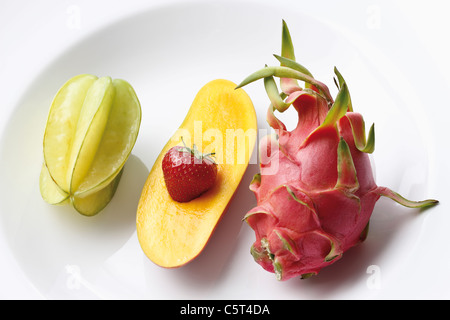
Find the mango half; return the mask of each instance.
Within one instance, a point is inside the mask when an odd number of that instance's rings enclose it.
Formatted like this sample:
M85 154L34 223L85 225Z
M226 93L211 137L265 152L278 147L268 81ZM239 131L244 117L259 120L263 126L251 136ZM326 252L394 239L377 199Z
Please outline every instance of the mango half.
M135 144L139 131L141 120L141 106L136 94L131 85L124 80L107 77L102 77L86 74L82 74L69 79L59 90L55 96L50 107L43 139L43 154L44 158L40 176L40 190L42 198L50 204L70 204L80 213L87 216L95 215L103 209L111 200L119 183L123 168Z
M222 216L226 210L241 181L250 160L256 140L257 124L254 106L246 92L241 89L235 90L236 86L232 81L218 79L207 83L197 94L183 122L161 151L150 172L142 191L137 211L137 234L142 249L149 259L159 266L170 268L180 267L198 256L205 246ZM213 152L218 168L217 180L213 188L190 202L180 203L172 200L166 188L161 166L163 157L170 148L181 143L181 137L187 146L195 143L199 150L205 153Z

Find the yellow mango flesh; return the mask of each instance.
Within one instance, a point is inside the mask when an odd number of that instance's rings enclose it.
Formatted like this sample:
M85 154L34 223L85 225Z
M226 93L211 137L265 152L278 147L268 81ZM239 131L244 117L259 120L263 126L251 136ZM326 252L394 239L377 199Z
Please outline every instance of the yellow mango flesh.
M137 234L141 247L148 258L158 265L169 268L182 266L196 257L205 246L241 181L249 162L256 140L257 120L252 102L243 89L235 90L236 85L230 81L218 79L207 83L197 94L185 119L178 130L164 147L150 172L142 192L137 212ZM187 145L196 144L201 152L215 152L215 159L218 164L218 175L214 187L199 197L186 203L180 203L172 200L165 186L161 165L165 153L172 147L180 144L181 135Z

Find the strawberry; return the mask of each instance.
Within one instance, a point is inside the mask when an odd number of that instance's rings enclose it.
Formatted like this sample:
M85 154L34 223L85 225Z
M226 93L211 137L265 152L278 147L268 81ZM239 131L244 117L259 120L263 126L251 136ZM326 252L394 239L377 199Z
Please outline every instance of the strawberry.
M214 160L209 156L214 154L201 154L194 143L193 148L190 148L185 145L172 147L165 155L162 161L162 169L166 187L173 200L180 202L187 202L198 197L211 188L215 182L217 174L217 165Z

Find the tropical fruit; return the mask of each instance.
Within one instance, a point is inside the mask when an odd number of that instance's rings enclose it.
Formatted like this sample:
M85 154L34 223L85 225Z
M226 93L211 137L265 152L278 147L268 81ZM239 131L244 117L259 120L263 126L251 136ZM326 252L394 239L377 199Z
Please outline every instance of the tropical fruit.
M210 157L215 153L203 154L199 152L195 144L192 149L186 146L177 146L173 147L167 152L162 161L162 169L167 190L172 199L179 202L188 202L200 196L214 186L217 175L217 163Z
M381 196L386 196L407 207L422 208L436 204L437 200L410 201L388 188L377 186L374 180L368 153L374 152L375 140L374 125L370 128L367 139L362 115L354 111L346 82L337 69L335 82L339 90L335 100L330 94L328 87L315 79L307 69L296 62L289 30L283 20L282 56L275 55L282 65L273 67L267 67L252 74L241 83L240 87L262 78L271 103L267 115L268 124L276 131L276 135L267 136L260 141L260 172L254 178L250 186L256 197L257 205L246 214L244 219L255 232L256 240L250 249L255 261L268 271L275 273L278 280L285 280L298 276L305 278L316 274L323 268L339 260L345 251L365 240L368 231L369 221L376 202ZM298 126L290 132L275 115L275 110L282 112L291 106L298 112ZM282 92L280 94L274 77L280 78ZM305 82L305 88L299 87L298 80Z
M83 74L74 77L67 81L59 90L54 98L50 108L43 140L43 154L44 158L40 178L40 189L43 199L51 204L71 204L81 214L91 216L96 214L108 204L113 196L120 180L122 170L135 144L139 131L141 120L141 108L136 93L128 82L118 79L113 80L109 77L103 77L99 78L93 75Z

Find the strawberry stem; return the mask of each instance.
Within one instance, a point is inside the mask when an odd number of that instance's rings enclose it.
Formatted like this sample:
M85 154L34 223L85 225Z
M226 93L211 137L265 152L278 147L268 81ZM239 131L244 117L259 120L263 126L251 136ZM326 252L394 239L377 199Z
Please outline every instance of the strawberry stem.
M210 157L215 155L215 152L204 154L199 151L198 148L195 143L194 143L192 148L189 148L185 143L183 137L181 137L181 140L184 146L180 151L183 152L189 153L195 157L196 159L202 161L200 160L206 159L216 164L215 160Z

